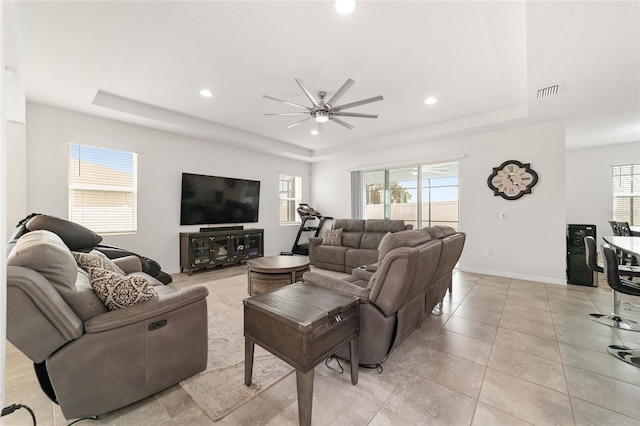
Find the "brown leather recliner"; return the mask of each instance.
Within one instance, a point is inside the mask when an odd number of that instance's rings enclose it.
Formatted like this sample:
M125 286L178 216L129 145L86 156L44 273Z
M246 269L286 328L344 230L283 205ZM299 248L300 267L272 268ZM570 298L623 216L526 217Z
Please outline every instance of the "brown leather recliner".
M408 230L387 234L380 243L379 252L380 261L372 268L375 272L363 269L355 269L351 276L345 276L343 280L319 271L306 272L302 278L306 283L317 285L357 297L361 300L359 321L360 327L358 342L360 365L374 365L381 364L390 352L409 336L411 332L420 326L425 318L425 309L426 289L431 282L438 267L443 245L441 240L432 240L430 234L422 230ZM347 350L340 350L337 355L346 359L350 358Z
M7 263L7 336L10 342L34 362L39 379L47 395L60 405L63 414L68 419L104 414L159 392L205 369L207 360L207 288L195 287L177 291L142 272L139 258L132 256L114 260L126 273L144 277L158 293L157 298L109 312L79 270L74 257L57 235L45 230L38 230L23 235L10 252Z

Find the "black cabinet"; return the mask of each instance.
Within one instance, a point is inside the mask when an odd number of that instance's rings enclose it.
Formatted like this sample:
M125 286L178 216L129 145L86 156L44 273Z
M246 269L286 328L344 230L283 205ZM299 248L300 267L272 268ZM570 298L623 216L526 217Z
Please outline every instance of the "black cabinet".
M587 225L571 224L567 226L567 283L588 286L597 286L596 274L589 268L586 262L586 256L584 238L589 235L596 239L596 225Z
M221 265L225 265L237 263L264 255L263 229L247 229L245 230L229 230L186 233L180 233L180 273L187 269L190 275L195 270Z

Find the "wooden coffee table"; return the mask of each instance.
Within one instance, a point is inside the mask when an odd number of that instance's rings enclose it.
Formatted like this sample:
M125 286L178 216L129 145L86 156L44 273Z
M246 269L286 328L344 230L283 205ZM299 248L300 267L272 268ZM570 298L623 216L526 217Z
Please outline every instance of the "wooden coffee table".
M354 385L358 382L358 353L357 344L359 328L359 300L354 297L343 295L324 288L302 283L295 283L266 294L244 299L245 373L245 385L251 386L254 348L256 343L281 359L293 366L296 370L299 421L300 425L311 425L314 367L348 343L350 350L351 380Z
M308 257L292 256L269 256L250 260L247 262L248 272L248 294L252 296L263 294L302 280L302 275L306 272L310 270L309 265L310 263Z

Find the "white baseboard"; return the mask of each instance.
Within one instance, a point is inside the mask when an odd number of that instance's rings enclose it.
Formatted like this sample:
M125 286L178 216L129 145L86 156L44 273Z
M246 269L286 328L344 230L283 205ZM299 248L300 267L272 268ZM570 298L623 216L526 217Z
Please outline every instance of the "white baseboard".
M474 268L458 267L458 270L465 272L487 275L510 278L514 279L544 283L554 284L559 285L567 285L566 279L562 280L557 278L552 277L536 276L532 275L516 274L509 273L502 271L497 271L480 269Z

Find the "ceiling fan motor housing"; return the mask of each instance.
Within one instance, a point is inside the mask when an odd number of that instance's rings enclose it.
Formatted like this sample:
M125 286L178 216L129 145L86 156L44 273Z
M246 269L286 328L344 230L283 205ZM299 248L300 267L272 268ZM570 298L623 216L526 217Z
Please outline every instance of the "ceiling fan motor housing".
M265 115L303 115L310 114L307 118L299 121L287 127L290 128L296 126L310 119L314 119L319 123L324 123L330 120L348 129L352 129L353 126L339 119L338 116L345 116L361 118L377 118L377 115L345 112L342 111L348 109L384 99L381 95L371 98L345 104L334 107L333 103L338 101L351 86L355 83L352 79L348 79L329 100L329 102L325 101L327 95L327 91L317 91L317 100L301 79L294 79L314 106L308 107L302 105L265 95L263 97L305 110L307 112L279 113Z

